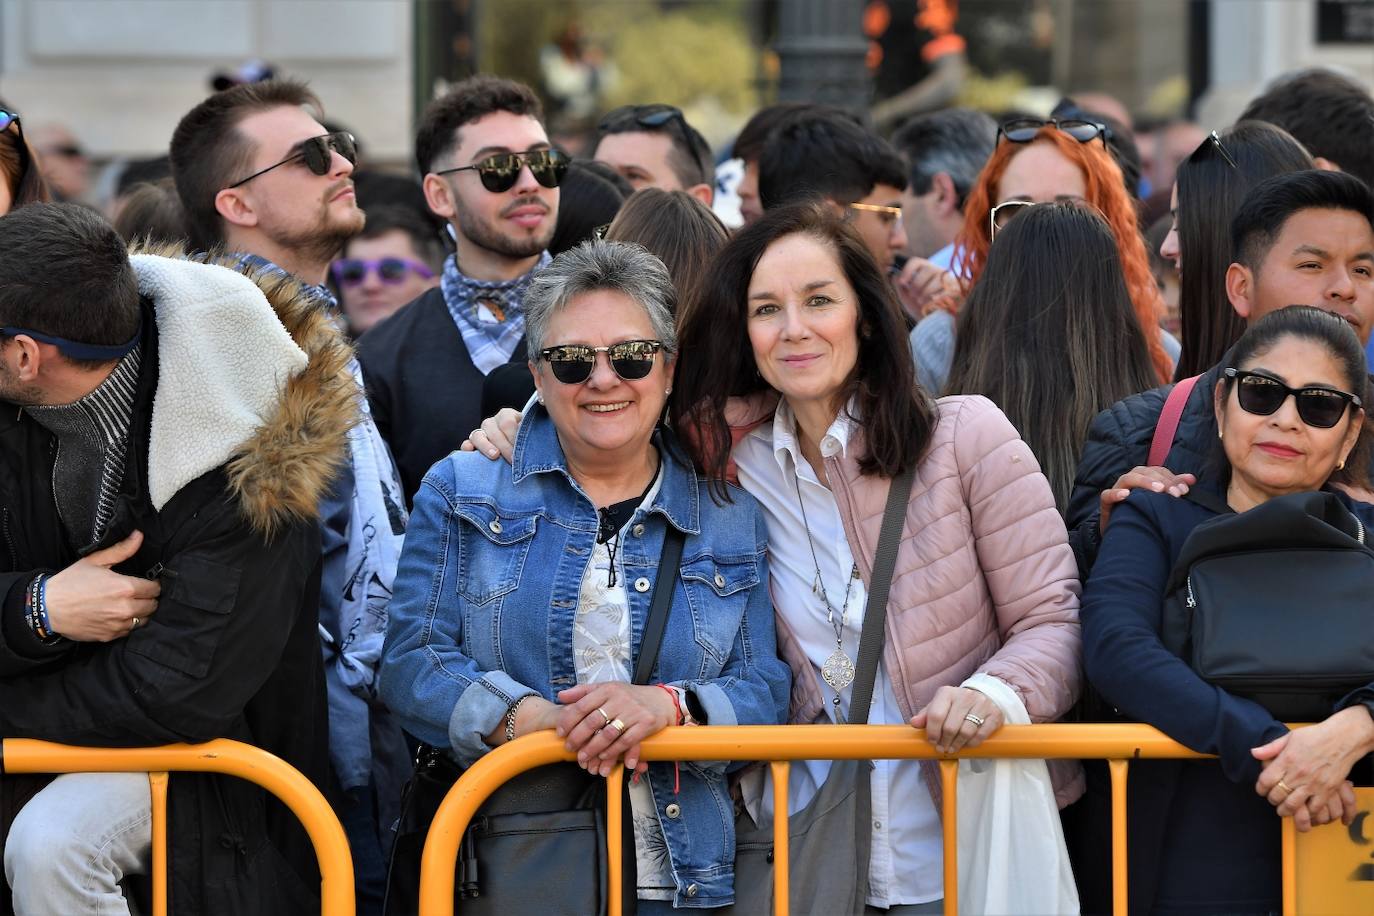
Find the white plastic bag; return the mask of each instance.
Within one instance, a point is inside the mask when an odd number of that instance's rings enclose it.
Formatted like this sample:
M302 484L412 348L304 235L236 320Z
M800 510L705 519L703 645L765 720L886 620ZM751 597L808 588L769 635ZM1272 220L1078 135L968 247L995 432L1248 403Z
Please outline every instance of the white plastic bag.
M960 761L958 780L958 829L959 911L980 916L1043 916L1047 914L1078 914L1079 903L1052 786L1044 760L1001 759ZM1007 725L1031 724L1023 702L1012 688L995 677L976 673L961 685L987 695L1000 709Z

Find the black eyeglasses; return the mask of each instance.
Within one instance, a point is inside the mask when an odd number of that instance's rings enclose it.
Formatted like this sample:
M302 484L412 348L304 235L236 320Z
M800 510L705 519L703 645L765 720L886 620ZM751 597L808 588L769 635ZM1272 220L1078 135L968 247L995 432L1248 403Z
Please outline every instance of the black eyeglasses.
M663 348L662 342L657 340L631 340L608 346L596 347L581 345L563 345L546 348L540 351L540 357L548 362L555 378L565 384L582 384L589 378L595 367L596 354L606 352L613 369L622 380L629 381L641 380L648 376L653 367L655 355Z
M1363 403L1358 396L1336 389L1316 386L1294 389L1267 375L1245 370L1226 368L1223 374L1236 383L1239 406L1253 415L1268 416L1276 412L1290 395L1294 397L1298 415L1304 423L1315 428L1328 429L1334 427L1344 415L1349 405L1361 408Z
M998 140L1004 137L1009 141L1015 143L1031 143L1043 128L1051 126L1081 143L1087 143L1100 138L1105 149L1107 145L1106 127L1098 123L1081 119L1058 119L1016 118L999 125Z
M470 170L476 170L484 188L493 193L505 192L516 184L522 167L527 165L536 181L545 188L557 188L565 177L571 158L559 150L551 148L520 153L497 153L472 165L439 170L433 174L441 175Z
M295 150L284 159L227 186L227 189L236 188L256 178L281 166L301 159L315 176L323 176L329 173L332 163L332 153L337 152L351 164L356 164L357 158L356 141L352 134L345 131L339 131L310 138L301 142Z
M1208 149L1215 149L1230 168L1234 170L1239 169L1236 161L1227 149L1216 131L1212 130L1202 142L1188 157L1189 161L1195 161L1198 154Z

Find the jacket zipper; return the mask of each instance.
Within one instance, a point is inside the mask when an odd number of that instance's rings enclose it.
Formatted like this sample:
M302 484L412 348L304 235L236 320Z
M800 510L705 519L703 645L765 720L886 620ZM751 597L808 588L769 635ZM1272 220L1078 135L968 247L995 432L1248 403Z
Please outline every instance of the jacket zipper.
M11 566L17 566L18 561L12 536L10 521L10 510L6 508L0 511L0 528L3 528L3 535L5 546Z
M1186 580L1186 606L1190 609L1196 609L1197 606L1193 590L1191 575L1189 575Z

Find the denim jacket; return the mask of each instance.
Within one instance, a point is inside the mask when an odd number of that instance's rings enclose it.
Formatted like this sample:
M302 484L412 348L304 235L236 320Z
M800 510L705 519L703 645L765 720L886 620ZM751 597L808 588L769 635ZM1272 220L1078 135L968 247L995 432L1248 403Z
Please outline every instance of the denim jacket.
M556 703L557 692L576 684L572 634L581 583L598 531L597 509L571 477L551 419L541 406L529 410L517 438L513 464L489 460L476 452L453 453L430 469L417 494L397 575L380 675L380 693L407 731L434 746L449 747L462 765L469 765L489 749L482 738L499 727L508 709L523 696L537 694ZM766 525L755 501L741 490L731 490L732 503L717 505L668 435L659 437L663 479L652 502L637 508L620 549L636 652L641 641L667 524L687 535L661 651L649 683L669 683L692 691L712 725L784 723L790 690L790 671L777 655L766 562ZM733 901L734 813L722 763L683 763L676 795L672 763L652 763L647 776L668 848L679 907L715 907Z

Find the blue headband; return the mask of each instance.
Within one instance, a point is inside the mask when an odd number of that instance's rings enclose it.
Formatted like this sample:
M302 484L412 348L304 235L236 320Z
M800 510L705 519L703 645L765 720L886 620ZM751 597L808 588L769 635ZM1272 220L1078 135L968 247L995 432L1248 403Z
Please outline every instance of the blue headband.
M37 341L55 346L66 356L71 359L105 362L122 358L134 349L141 340L141 322L131 339L125 343L114 345L101 345L72 341L59 337L23 328L7 327L0 328L0 336L11 337L22 335L27 336Z

